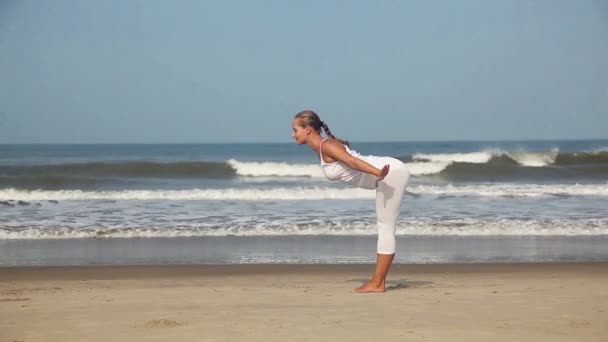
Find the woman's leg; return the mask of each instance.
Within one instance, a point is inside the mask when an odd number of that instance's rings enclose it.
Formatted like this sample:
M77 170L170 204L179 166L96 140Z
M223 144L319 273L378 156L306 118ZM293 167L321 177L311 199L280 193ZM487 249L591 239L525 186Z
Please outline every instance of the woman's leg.
M353 290L355 292L385 292L385 287L386 277L394 258L395 248L395 229L399 213L401 203L409 178L409 173L402 163L391 163L391 170L385 179L378 184L377 193L376 204L378 231L378 251L375 271L371 280L365 284Z

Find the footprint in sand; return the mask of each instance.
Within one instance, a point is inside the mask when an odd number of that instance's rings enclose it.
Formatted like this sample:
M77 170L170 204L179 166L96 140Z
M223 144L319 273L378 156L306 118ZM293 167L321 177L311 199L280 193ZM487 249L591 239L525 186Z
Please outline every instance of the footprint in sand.
M581 328L589 326L591 323L587 321L577 320L571 320L569 323L570 327L575 328Z
M31 299L27 298L2 298L1 300L0 298L0 302L10 302L27 301Z
M164 319L159 319L161 320L152 320L145 323L146 328L156 328L173 327L185 325L182 323L176 321Z
M0 292L0 295L19 295L23 293L23 290L5 290Z

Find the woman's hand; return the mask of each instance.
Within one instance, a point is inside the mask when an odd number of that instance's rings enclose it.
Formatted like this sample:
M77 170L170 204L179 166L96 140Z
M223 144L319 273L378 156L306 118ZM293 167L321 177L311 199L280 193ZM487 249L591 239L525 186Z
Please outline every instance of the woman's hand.
M388 164L381 169L380 173L377 177L377 181L382 181L386 176L389 173L390 165Z
M322 152L324 156L329 156L335 161L339 161L345 164L352 169L356 170L376 176L377 181L383 180L389 172L389 164L385 165L381 170L377 168L364 160L354 157L347 152L345 146L335 140L332 139L325 142L322 147L323 148Z

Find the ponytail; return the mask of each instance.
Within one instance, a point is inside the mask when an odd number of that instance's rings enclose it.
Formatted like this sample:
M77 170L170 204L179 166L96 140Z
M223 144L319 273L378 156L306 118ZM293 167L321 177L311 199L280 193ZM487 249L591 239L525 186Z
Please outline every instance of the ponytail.
M335 137L331 132L327 124L322 121L321 122L321 128L325 131L326 135L330 138L338 141L344 145L349 146L349 142L347 140L343 140Z

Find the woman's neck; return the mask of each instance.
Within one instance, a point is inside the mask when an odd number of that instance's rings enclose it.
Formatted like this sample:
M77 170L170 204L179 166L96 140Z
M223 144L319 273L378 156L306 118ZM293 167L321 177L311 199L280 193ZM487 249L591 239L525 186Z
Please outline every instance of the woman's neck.
M324 139L319 135L315 135L313 136L311 135L308 140L307 143L308 146L312 149L318 153L319 151L319 146L321 142Z

